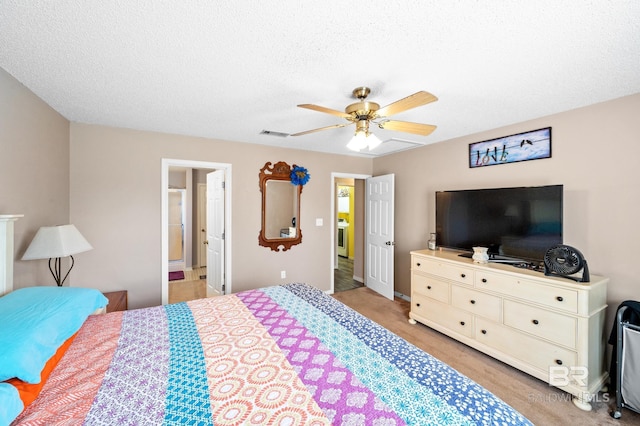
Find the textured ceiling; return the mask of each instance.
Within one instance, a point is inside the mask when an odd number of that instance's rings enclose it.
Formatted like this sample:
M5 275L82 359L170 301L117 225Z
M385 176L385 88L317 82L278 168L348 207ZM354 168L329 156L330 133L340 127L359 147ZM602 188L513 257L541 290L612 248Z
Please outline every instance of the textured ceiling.
M379 155L445 140L640 92L640 1L535 0L517 1L371 0L364 2L277 0L260 1L224 0L147 1L69 0L44 1L0 0L0 66L71 121L345 154L353 153L344 147L354 132L354 125L296 137L282 137L260 134L264 130L293 133L339 123L343 118L295 107L304 102L340 110L355 100L350 95L355 86L371 87L369 99L383 106L421 90L430 91L439 101L395 115L394 119L438 125L436 131L427 137L376 129L372 129L386 144L364 155Z

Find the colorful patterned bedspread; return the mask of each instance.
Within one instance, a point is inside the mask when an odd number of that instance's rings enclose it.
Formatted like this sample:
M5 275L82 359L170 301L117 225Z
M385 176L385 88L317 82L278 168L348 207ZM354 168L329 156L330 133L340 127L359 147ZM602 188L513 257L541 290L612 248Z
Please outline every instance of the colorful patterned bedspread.
M90 317L45 386L39 398L16 420L17 424L172 424L310 425L341 424L351 425L530 424L527 419L479 385L397 336L322 292L305 284L289 284L214 298Z

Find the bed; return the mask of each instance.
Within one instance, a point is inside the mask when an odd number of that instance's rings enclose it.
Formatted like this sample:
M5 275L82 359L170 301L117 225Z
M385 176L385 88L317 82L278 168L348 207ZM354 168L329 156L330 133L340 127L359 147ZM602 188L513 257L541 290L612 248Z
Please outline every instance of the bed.
M321 291L307 284L293 283L188 302L100 315L89 315L92 310L105 305L98 295L81 316L79 331L72 328L58 338L68 345L61 355L58 341L41 358L48 363L58 356L32 403L16 406L6 419L16 425L51 424L274 424L425 425L458 424L526 425L531 423L514 409L473 381ZM33 381L28 372L6 380L12 371L0 372L0 406L11 407L7 395L16 394L9 387L22 376Z

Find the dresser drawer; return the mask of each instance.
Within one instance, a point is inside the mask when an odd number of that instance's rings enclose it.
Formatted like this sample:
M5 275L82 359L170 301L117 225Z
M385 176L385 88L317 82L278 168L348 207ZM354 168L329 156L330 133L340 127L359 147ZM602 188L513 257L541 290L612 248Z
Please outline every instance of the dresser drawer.
M477 318L475 334L477 340L486 345L504 352L504 353L538 369L547 374L549 373L549 367L563 365L568 367L577 365L577 353L570 350L519 332L508 327L503 326L481 318Z
M571 348L576 348L577 320L575 318L509 300L504 300L504 324L526 332L546 339Z
M452 305L459 308L495 321L500 321L502 301L499 297L483 293L467 288L455 285L452 285L451 293Z
M449 303L449 283L435 278L417 273L413 272L412 275L412 299L417 292L423 295L445 303Z
M424 258L419 256L412 256L412 269L441 277L446 279L453 280L459 283L464 283L469 285L473 284L474 269L462 265L457 265Z
M528 301L534 302L551 308L573 313L578 313L578 294L577 290L553 287L532 281L517 278L512 276L496 274L490 272L478 271L475 277L475 286L480 289L508 295Z
M473 333L473 317L471 313L463 311L416 293L412 297L411 312L425 319L439 324L448 329L468 337L472 337Z

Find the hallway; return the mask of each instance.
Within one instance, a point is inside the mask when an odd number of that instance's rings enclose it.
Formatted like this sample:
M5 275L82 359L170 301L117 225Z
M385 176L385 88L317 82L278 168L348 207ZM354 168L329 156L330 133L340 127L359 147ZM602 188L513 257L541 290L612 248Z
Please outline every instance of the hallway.
M168 284L169 288L169 303L176 303L189 301L206 297L206 267L204 268L198 268L191 270L185 271L185 278L181 280L170 281Z
M353 260L338 255L338 269L334 269L334 292L338 292L355 289L355 288L364 287L364 284L353 279Z

